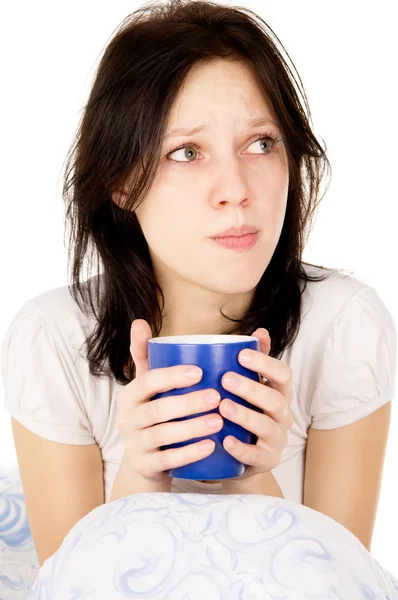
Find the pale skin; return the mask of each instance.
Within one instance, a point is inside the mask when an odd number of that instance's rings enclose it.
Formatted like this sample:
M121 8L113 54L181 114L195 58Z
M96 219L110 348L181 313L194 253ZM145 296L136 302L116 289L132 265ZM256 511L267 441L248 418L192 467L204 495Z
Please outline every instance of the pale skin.
M243 64L218 59L190 71L171 112L162 148L162 162L151 191L135 212L147 241L155 272L161 284L166 299L161 335L208 334L222 332L228 324L219 314L220 307L233 318L240 315L248 305L262 274L269 264L279 239L285 217L289 180L286 150L270 103L259 87L253 73ZM330 516L352 531L369 550L376 512L389 425L390 409L389 403L376 412L348 426L328 431L309 429L304 488L304 504ZM278 463L287 440L287 432L292 423L293 374L287 364L268 356L270 339L257 329L253 334L261 339L261 351L252 353L253 363L244 365L268 378L267 386L239 376L240 386L233 392L264 410L263 414L235 405L236 414L228 413L229 401L224 397L219 406L221 415L240 424L260 437L257 445L252 447L237 442L234 448L226 447L230 437L224 440L225 449L249 466L243 477L224 484L226 493L261 493L284 497L271 471ZM236 253L217 246L209 237L230 226L239 226L245 223L258 226L258 243L248 252ZM175 128L191 128L205 124L208 128L192 135L170 135ZM267 119L267 124L250 127L241 119ZM126 193L125 189L113 194L114 202L122 203ZM166 158L166 154L182 144L188 145ZM265 138L270 135L280 139L277 143ZM343 456L339 450L343 445L346 449ZM232 391L223 379L223 387Z

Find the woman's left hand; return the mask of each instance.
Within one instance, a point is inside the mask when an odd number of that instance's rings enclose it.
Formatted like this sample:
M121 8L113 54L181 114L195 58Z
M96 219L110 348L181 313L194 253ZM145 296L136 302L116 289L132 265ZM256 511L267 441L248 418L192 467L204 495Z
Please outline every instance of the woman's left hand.
M222 385L226 389L262 410L262 413L243 406L229 399L224 399L220 402L219 409L222 416L250 431L258 437L256 444L246 444L231 436L225 438L223 444L225 450L238 460L247 466L244 473L236 479L245 479L260 473L268 472L279 464L283 450L287 443L288 439L287 433L293 423L293 417L290 407L293 396L293 375L290 366L277 359L268 356L270 349L270 338L266 330L259 328L252 335L260 339L260 351L245 349L239 353L238 358L241 365L260 374L267 379L266 383L257 382L247 377L231 372L225 373L222 379ZM227 381L227 375L233 375L238 383L238 387L232 387ZM249 363L242 358L246 354L251 358ZM230 440L234 444L229 447Z

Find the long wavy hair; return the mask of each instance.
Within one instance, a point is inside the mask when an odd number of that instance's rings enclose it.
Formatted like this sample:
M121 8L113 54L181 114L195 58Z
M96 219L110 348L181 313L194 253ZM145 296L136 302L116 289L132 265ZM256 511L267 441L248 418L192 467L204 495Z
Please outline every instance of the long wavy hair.
M66 230L69 224L68 271L68 289L82 311L95 317L96 325L84 344L91 375L113 377L121 384L127 384L135 375L135 366L130 354L130 324L137 318L148 320L154 338L161 332L164 298L160 284L155 277L147 243L134 211L144 199L154 180L161 156L160 149L169 113L186 76L193 65L217 58L244 61L253 68L274 109L283 135L288 157L289 185L286 213L279 241L270 262L257 285L251 305L241 319L232 319L220 311L232 324L221 333L249 335L258 327L264 327L269 331L272 343L270 355L279 358L296 339L300 325L301 298L308 281L322 281L336 270L320 267L324 273L317 277L305 273L302 253L313 224L314 215L321 198L320 189L325 170L331 171L329 161L311 129L311 115L304 89L302 93L306 111L300 101L297 82L275 40L291 59L276 35L263 19L247 8L222 5L211 1L170 0L147 3L124 19L104 51L74 140L67 154L62 197L66 204ZM132 179L126 203L121 207L112 200L112 191L121 188ZM84 267L90 275L96 261L96 275L84 278Z

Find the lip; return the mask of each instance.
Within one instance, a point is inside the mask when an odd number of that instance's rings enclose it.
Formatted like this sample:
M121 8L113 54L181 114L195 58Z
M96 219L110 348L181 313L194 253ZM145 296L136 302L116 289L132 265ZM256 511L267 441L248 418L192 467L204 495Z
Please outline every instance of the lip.
M214 236L211 236L213 239L229 237L240 237L244 236L248 234L254 234L258 231L256 227L245 224L240 227L231 227L223 231L218 233Z
M232 249L238 251L247 251L254 247L257 242L258 235L256 231L256 233L251 233L241 236L231 236L212 238L214 242L226 248Z

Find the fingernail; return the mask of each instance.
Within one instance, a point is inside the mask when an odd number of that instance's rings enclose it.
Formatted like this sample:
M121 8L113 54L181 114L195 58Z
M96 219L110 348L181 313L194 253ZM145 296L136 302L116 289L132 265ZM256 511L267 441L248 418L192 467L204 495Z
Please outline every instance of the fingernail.
M223 377L223 382L227 387L234 388L238 387L240 381L238 376L233 373L229 373L229 374Z
M217 417L210 417L210 418L206 420L206 426L213 429L220 426L223 422L221 418Z
M204 396L204 401L206 404L213 405L220 401L221 397L219 393L215 391L208 391Z
M236 414L236 408L235 404L231 401L229 400L225 400L223 406L224 409L227 414L231 415Z
M215 444L212 440L206 440L202 442L201 442L199 446L200 451L204 452L205 453L209 452L210 450L214 448Z
M252 357L251 358L251 354L249 351L245 350L246 351L241 352L239 356L240 356L240 359L245 362L248 363L250 362Z
M198 367L192 367L185 372L185 376L188 378L192 379L196 379L202 374L202 370Z

